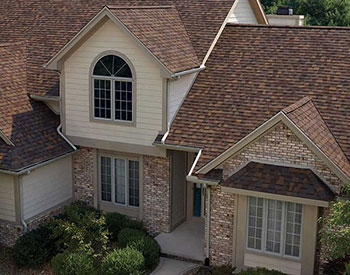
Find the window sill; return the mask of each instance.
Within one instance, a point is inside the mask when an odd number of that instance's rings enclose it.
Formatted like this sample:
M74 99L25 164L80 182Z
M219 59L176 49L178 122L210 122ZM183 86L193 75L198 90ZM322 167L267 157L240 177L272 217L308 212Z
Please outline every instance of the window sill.
M267 257L272 258L279 260L287 261L297 263L301 263L301 257L283 256L277 255L277 254L260 251L247 248L245 250L245 254L251 254L259 256Z
M109 202L100 201L99 204L99 208L104 211L109 212L117 212L121 214L127 215L127 216L135 218L139 218L141 216L140 213L140 207L128 206L124 205L120 205Z

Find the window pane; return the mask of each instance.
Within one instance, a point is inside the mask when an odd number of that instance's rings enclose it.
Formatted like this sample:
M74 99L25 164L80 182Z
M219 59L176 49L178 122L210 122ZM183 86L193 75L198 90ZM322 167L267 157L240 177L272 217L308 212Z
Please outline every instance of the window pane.
M126 183L125 172L125 160L123 159L115 159L115 199L116 203L125 204L125 187Z
M266 245L266 251L276 253L280 253L281 251L281 241L282 219L282 212L283 204L281 201L271 200L267 200L267 212Z
M110 80L102 80L94 79L94 116L97 118L101 118L110 119L111 117L111 89Z
M100 162L101 168L101 198L104 202L105 201L111 202L111 186L112 188L111 179L111 158L105 157L101 157L101 164Z
M285 254L290 256L299 257L300 255L301 230L302 214L302 206L301 204L291 203L287 202L286 205L287 210L286 211L287 213L286 218L287 216L286 225L286 233L285 250Z
M137 161L131 161L130 159L129 164L129 205L134 206L139 206L139 162Z
M261 250L262 234L262 230L263 208L263 199L261 198L249 197L248 208L249 208L248 213L248 248L256 249Z
M132 115L132 100L133 96L132 91L132 82L122 81L115 81L115 120L131 121L133 120Z

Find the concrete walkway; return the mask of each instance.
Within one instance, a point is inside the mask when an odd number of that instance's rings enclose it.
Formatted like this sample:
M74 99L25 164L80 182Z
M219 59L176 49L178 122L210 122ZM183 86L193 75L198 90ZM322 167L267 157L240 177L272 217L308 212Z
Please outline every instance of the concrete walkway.
M191 269L199 265L197 265L193 263L185 262L177 260L160 257L160 262L157 268L150 274L153 275L179 275L183 274Z

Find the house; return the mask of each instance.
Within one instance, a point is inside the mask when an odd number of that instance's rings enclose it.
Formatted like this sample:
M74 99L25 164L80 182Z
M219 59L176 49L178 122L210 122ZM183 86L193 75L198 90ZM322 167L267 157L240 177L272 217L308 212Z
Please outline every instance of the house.
M325 249L318 241L318 217L326 214L330 203L339 195L340 188L350 178L350 101L348 72L350 68L349 29L332 27L269 26L258 0L231 0L87 1L15 1L5 0L0 3L2 16L0 23L0 98L1 102L0 135L0 242L11 246L20 235L56 213L73 200L83 200L105 211L122 213L144 222L147 229L161 244L163 252L185 257L215 265L230 264L239 268L260 266L280 270L288 274L312 274L320 271L326 258Z

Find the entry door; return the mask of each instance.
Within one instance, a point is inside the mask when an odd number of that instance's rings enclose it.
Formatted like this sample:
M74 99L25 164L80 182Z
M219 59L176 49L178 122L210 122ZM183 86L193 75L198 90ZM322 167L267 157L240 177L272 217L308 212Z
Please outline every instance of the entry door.
M171 201L172 209L172 227L173 229L180 224L185 221L186 213L186 199L185 201L186 195L186 152L174 151L172 155L172 185L171 183L172 191L172 197Z
M201 217L202 215L202 186L199 184L194 184L193 193L193 216L196 217Z

